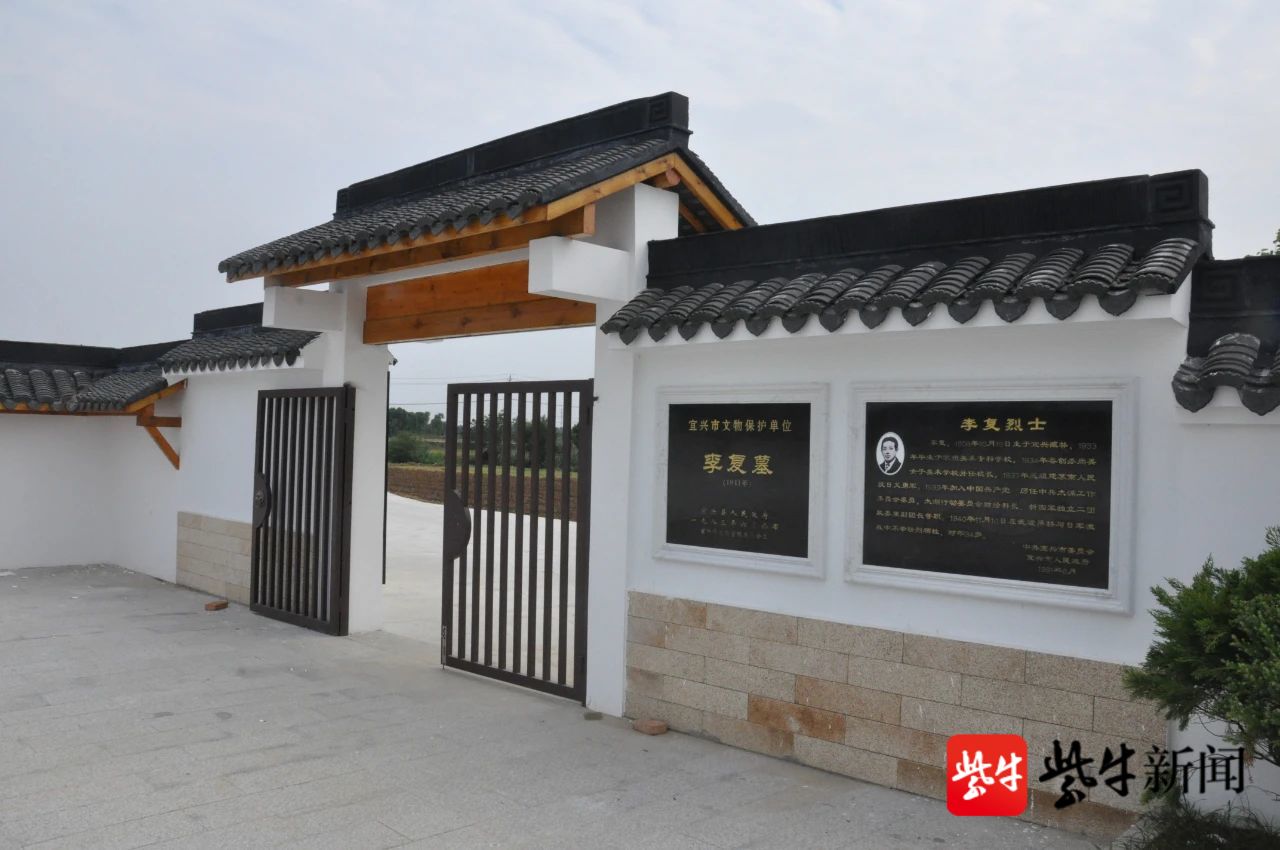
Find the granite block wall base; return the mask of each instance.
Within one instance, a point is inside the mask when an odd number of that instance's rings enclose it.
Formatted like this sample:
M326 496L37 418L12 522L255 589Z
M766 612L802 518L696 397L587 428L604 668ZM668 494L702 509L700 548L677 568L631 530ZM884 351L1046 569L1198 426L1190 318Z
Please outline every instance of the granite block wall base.
M179 512L177 542L177 584L188 587L242 604L249 604L251 534L251 523L228 520L186 512Z
M958 733L1013 733L1028 740L1030 800L1025 820L1109 839L1127 829L1141 810L1142 766L1152 745L1167 746L1167 724L1152 705L1132 700L1122 686L1123 665L864 627L634 592L629 592L626 717L662 719L675 730L925 796L946 798L946 738ZM1099 780L1086 801L1057 810L1061 781L1039 782L1056 738L1066 750L1074 740L1097 769L1107 746L1117 751L1122 740L1137 752L1128 766L1137 777L1123 797Z

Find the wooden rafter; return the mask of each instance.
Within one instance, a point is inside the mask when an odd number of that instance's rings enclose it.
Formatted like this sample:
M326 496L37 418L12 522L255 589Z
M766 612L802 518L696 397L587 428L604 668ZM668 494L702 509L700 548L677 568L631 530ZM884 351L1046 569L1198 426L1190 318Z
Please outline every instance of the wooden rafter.
M182 425L182 417L155 416L153 405L136 414L136 423L141 426L146 426L180 428Z
M680 204L679 209L679 213L682 219L688 223L692 229L699 233L706 232L706 226L685 204Z
M425 233L413 240L402 240L394 244L377 246L360 252L359 260L372 260L386 255L402 253L420 247L444 244L481 234L490 234L547 221L549 218L545 204L527 209L514 219L500 213L486 225L474 220L459 230L448 229L438 234ZM338 258L324 258L298 264L277 275L277 279L291 278L314 269L326 269L344 262ZM269 275L270 272L249 273L231 277L232 282Z
M556 218L586 205L595 203L602 199L629 187L656 177L673 168L679 157L674 154L669 154L597 183L564 197L546 204L548 218Z
M158 429L162 427L180 428L182 423L181 417L164 417L156 416L154 402L136 411L136 424L145 429L152 439L175 469L180 469L180 459L178 453Z
M684 185L703 205L717 222L726 229L740 229L744 225L707 184L698 176L684 159L675 154L673 168L680 176Z
M122 409L116 410L99 410L55 411L46 404L33 406L27 403L19 403L12 409L0 408L0 414L13 414L102 417L107 416L133 416L139 411L152 406L158 401L185 389L187 381L184 379L134 402Z
M681 181L679 173L673 168L668 168L667 170L655 177L647 181L648 185L663 189L672 189L679 185Z
M184 379L174 384L168 386L157 392L135 402L126 407L123 412L126 414L135 413L146 408L152 408L157 401L168 397L180 391L184 390L188 381Z
M640 182L670 183L659 188L669 188L681 184L703 204L718 223L726 229L739 229L744 225L696 173L682 156L673 152L645 164L546 205L548 216L553 218L586 203L592 203Z
M449 230L366 250L353 259L325 258L300 264L278 273L248 273L231 279L242 280L266 275L273 285L296 286L345 279L445 261L467 256L477 256L527 246L530 241L548 236L576 237L595 234L594 203L638 183L648 183L667 190L681 185L705 207L718 224L726 229L739 229L742 223L679 153L672 152L549 203L530 208L514 219L501 214L487 224L472 222L460 230ZM686 217L692 226L706 230L701 223Z
M336 261L306 269L295 269L270 277L273 284L284 286L299 286L326 281L340 280L404 268L427 265L463 257L478 256L525 247L532 240L549 236L577 237L593 235L595 231L595 205L587 205L569 214L553 220L546 220L423 244L413 243L416 248L402 243L398 252L386 252L344 261Z
M180 469L180 458L177 452L156 426L148 425L143 427L171 464L175 470Z

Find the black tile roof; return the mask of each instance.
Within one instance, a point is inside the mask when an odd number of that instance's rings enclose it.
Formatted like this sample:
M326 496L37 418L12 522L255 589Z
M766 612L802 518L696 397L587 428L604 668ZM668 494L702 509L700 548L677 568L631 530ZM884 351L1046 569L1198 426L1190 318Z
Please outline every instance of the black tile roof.
M319 336L319 332L277 328L246 327L199 334L161 356L159 364L164 373L222 370L230 368L245 368L269 365L293 365L303 348Z
M167 383L153 362L157 352L175 343L124 349L117 349L15 342L0 342L0 406L10 411L25 403L28 409L42 409L67 413L116 411L165 388Z
M217 267L230 279L285 270L303 263L358 254L368 249L465 227L475 221L485 225L501 214L514 219L531 207L551 202L669 153L678 152L745 225L755 223L703 162L688 149L688 100L682 95L672 93L630 101L516 134L340 189L333 220L226 258ZM720 226L682 183L677 189L686 204L709 230ZM693 231L682 219L681 228Z
M293 364L305 346L319 336L319 332L261 327L262 303L196 313L192 339L119 349L97 347L0 341L0 407L11 411L23 403L29 408L64 413L118 411L170 385L164 374L267 365Z
M164 373L224 370L231 368L246 368L269 365L293 365L304 347L319 336L320 332L281 328L261 327L263 304L259 303L202 312L194 316L192 338L173 347L159 356L156 362Z
M601 326L629 343L644 331L657 341L676 328L687 340L708 323L717 336L726 337L740 322L758 336L776 319L788 332L797 332L814 317L831 332L843 326L855 312L865 326L876 328L896 308L912 326L921 323L942 305L956 322L968 322L988 300L1005 322L1019 319L1034 299L1042 299L1050 313L1061 320L1073 314L1086 297L1095 297L1110 314L1125 313L1141 295L1174 292L1209 246L1212 226L1207 219L1207 185L1203 173L1194 171L1147 177L1124 178L765 226L650 243L649 286Z
M1234 387L1246 408L1262 416L1280 407L1280 257L1258 257L1227 261L1208 261L1198 266L1192 278L1187 357L1173 378L1173 392L1180 406L1195 412L1208 405L1218 386Z

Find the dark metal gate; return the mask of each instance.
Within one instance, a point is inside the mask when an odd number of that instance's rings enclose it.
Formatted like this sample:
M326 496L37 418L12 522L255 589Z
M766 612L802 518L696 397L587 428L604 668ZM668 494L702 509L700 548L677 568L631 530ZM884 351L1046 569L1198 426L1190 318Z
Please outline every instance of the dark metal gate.
M577 381L458 384L448 387L445 459L445 511L441 653L445 665L580 701L585 701L591 436L593 381Z
M354 388L347 387L260 391L258 399L250 592L250 610L263 615L331 634L347 634L347 597L349 581L349 546Z

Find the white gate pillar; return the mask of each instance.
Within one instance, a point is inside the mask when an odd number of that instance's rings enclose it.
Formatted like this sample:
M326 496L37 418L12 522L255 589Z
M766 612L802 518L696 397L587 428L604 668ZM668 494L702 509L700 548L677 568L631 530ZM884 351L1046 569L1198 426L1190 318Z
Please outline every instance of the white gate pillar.
M587 707L615 716L623 714L626 688L626 639L628 578L631 542L647 540L647 529L631 529L634 475L650 474L635 467L633 441L647 437L633 433L635 352L610 347L608 337L598 332L595 343L595 403L592 440L590 570L588 612ZM647 242L678 236L678 195L641 184L600 201L597 213L598 230L591 242L628 252L630 263L619 271L628 277L619 289L624 301L597 301L597 325L605 320L634 294L644 288L648 271Z
M349 631L354 633L381 629L384 619L382 569L384 528L385 440L387 405L387 371L391 357L387 346L363 344L363 325L365 317L366 288L361 282L336 282L328 292L267 286L265 294L264 325L324 331L322 381L324 386L352 385L355 389L355 403L350 534L350 582L347 590Z

